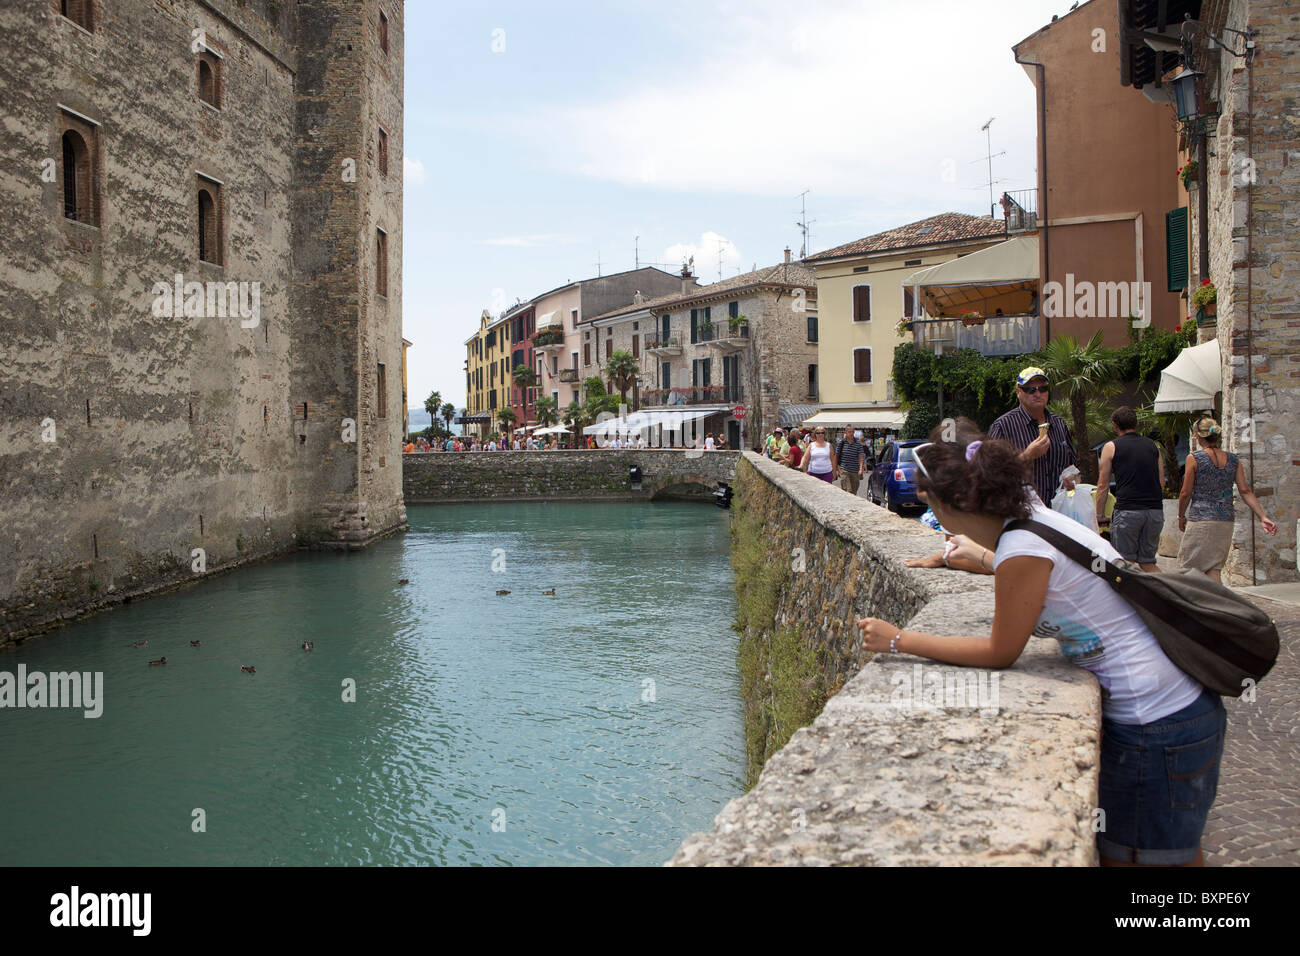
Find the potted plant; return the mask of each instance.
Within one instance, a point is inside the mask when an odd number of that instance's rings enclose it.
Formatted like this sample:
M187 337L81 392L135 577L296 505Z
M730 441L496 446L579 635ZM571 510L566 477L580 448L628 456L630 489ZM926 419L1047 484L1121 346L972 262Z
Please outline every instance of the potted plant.
M1207 277L1190 295L1190 301L1197 309L1198 325L1205 320L1215 318L1217 314L1217 289Z
M1178 169L1178 175L1182 181L1185 189L1189 191L1192 187L1192 183L1196 181L1199 168L1196 160L1190 160Z
M903 316L895 326L896 335L903 336L912 332L914 327L912 318L908 316Z
M747 323L747 317L742 314L734 316L728 316L728 322L729 330L733 336L738 334L741 327Z
M963 325L967 327L978 325L984 325L985 319L981 313L976 310L963 310L960 314L960 319Z

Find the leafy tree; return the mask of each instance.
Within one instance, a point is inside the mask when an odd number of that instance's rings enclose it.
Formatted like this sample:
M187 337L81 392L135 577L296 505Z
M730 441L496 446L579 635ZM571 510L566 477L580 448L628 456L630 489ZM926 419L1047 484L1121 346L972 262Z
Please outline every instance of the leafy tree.
M504 429L511 430L516 420L515 412L511 408L507 407L499 410L496 417Z
M512 374L512 378L515 385L524 388L534 387L537 382L537 374L532 368L526 365L520 364L514 367Z
M607 362L604 370L606 375L615 387L619 389L621 404L626 404L626 396L628 389L632 387L641 370L638 362L627 350L618 350L613 352Z
M536 403L536 414L538 423L545 428L556 424L558 420L558 401L552 397L540 397Z
M1114 351L1102 346L1102 334L1099 330L1085 346L1071 336L1061 336L1053 339L1040 353L1039 364L1047 374L1054 396L1067 404L1081 473L1085 482L1095 483L1098 475L1097 459L1088 442L1088 422L1087 407L1089 399L1100 399L1114 393L1119 370Z
M617 414L620 406L619 399L606 390L604 382L597 376L591 376L584 381L584 388L583 417L589 422L595 422L599 415L603 413Z
M445 403L441 405L440 412L441 418L445 421L447 434L450 434L452 421L456 413L456 407L451 403Z
M573 399L564 411L566 422L573 430L575 438L580 438L582 433L581 430L588 422L583 406L579 401Z

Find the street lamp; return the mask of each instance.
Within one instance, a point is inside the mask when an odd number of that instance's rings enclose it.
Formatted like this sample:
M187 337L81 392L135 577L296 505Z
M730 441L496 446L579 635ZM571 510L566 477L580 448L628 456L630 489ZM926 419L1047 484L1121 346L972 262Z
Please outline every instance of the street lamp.
M1171 80L1173 88L1176 109L1179 120L1183 122L1191 122L1200 117L1197 99L1197 85L1203 74L1199 71L1185 66L1181 72Z

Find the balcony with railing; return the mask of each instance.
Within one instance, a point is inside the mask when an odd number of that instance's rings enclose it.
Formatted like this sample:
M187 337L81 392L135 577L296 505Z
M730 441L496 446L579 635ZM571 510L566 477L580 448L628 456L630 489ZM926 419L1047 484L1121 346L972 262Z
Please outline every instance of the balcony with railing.
M1003 192L1000 202L1002 206L1008 235L1037 231L1037 189Z
M551 352L561 352L564 346L564 333L557 329L547 329L537 332L533 337L532 343L535 351L546 353Z
M1037 351L1041 345L1041 320L1037 314L989 316L981 320L942 319L920 319L912 321L914 342L918 348L934 351L940 344L945 352L960 349L974 349L987 357L1010 356Z
M742 401L742 388L738 385L722 386L699 386L649 390L641 393L642 405L646 407L665 407L713 404L734 404Z
M729 324L725 326L710 326L710 338L701 340L709 344L722 354L730 354L744 350L750 343L750 328L747 322L743 322L733 327Z
M558 379L561 383L575 383L579 381L579 371L574 368L565 368L559 370Z
M682 354L683 348L680 336L672 335L667 337L661 336L647 341L645 347L648 353L664 356Z

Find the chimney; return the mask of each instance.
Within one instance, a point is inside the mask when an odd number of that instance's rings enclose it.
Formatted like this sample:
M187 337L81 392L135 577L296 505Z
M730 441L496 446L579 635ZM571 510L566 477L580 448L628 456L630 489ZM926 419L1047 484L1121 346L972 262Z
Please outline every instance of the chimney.
M696 278L692 275L690 267L687 263L683 263L680 276L681 280L681 293L684 295L688 294L694 287Z
M789 247L784 248L784 262L788 265L791 261L791 251Z

